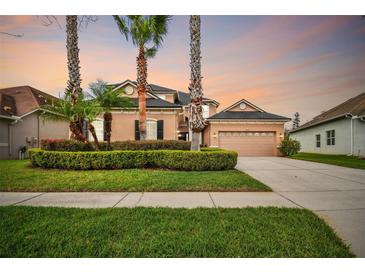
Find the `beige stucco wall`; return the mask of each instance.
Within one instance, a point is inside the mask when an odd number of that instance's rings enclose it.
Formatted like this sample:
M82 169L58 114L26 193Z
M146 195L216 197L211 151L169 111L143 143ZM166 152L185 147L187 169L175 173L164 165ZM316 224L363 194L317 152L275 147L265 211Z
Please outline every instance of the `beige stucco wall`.
M10 134L11 138L10 145L11 151L10 149L11 156L10 154L9 158L14 159L18 158L18 151L21 146L26 146L30 148L38 147L41 139L69 139L69 132L68 123L66 122L47 121L43 122L42 118L40 118L38 113L36 112L22 118L20 121L10 127Z
M280 122L210 122L210 125L204 130L210 132L208 134L204 134L204 142L207 146L214 147L218 147L218 138L219 132L226 131L257 131L276 132L276 145L279 145L282 139L280 136L283 136L284 130L284 123ZM277 150L277 156L279 153ZM207 135L210 137L205 136Z
M112 128L112 132L111 141L135 140L135 120L139 119L138 115L138 111L131 111L117 112L113 112ZM147 119L164 120L164 139L169 140L177 140L178 118L177 111L173 110L166 110L162 111L147 111Z
M216 114L217 110L217 107L215 105L211 104L209 104L209 116L211 116L215 114Z

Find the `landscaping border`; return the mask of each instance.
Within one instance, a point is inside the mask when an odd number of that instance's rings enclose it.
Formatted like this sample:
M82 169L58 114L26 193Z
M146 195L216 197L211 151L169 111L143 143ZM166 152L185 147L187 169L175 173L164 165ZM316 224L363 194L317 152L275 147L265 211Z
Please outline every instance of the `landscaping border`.
M36 167L64 169L79 170L121 169L138 168L162 168L174 170L195 171L202 171L225 170L234 169L237 163L237 153L234 151L221 150L217 151L194 151L172 150L138 150L100 151L87 151L75 152L53 151L48 151L40 149L30 149L29 154L32 165Z

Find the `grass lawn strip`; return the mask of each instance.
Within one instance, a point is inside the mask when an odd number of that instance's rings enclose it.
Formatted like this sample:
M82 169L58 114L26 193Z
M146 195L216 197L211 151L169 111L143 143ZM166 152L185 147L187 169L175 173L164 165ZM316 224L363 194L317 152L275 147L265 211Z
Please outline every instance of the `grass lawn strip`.
M365 160L362 160L357 157L353 156L339 155L317 154L315 153L301 153L291 156L291 158L301 160L311 161L316 162L335 165L340 166L353 168L360 169L365 169Z
M237 170L219 171L177 171L145 169L105 170L75 171L32 168L28 160L2 160L0 163L0 191L31 191L35 192L66 191L134 191L138 192L157 191L272 191L267 186L246 174Z
M265 208L223 209L210 209L206 208L190 209L148 208L82 209L10 206L11 207L0 207L0 257L353 257L349 249L323 221L310 211L302 209L289 209L269 207Z

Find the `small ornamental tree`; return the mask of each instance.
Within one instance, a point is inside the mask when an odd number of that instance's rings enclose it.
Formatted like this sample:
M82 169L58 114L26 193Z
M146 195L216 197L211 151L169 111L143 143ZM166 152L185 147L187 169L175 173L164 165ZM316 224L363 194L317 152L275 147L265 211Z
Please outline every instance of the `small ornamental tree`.
M111 111L112 107L125 107L132 106L132 103L129 98L123 97L124 91L119 90L114 90L114 87L110 86L104 81L98 78L97 81L89 85L89 90L88 94L91 99L97 101L104 111L104 121L105 125L104 129L108 148L110 148L111 135L112 129L112 113Z
M290 156L298 153L301 147L300 142L296 140L292 139L288 136L287 135L282 141L279 147L279 151L285 156Z

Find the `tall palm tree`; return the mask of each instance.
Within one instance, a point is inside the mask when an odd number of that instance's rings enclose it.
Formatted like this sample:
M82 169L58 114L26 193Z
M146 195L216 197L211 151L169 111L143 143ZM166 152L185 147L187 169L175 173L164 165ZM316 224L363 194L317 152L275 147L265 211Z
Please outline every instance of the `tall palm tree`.
M78 22L77 15L66 15L66 30L67 38L66 42L67 54L67 61L69 80L68 80L66 92L70 94L72 103L76 103L78 95L82 93L81 85L80 66L79 54L78 41Z
M163 40L166 35L168 30L167 26L171 16L154 15L146 16L139 15L121 16L113 15L114 19L120 31L125 37L127 40L131 37L133 44L138 47L137 68L137 88L139 100L139 123L140 139L146 139L146 102L147 80L147 58L153 58L156 54L158 49L162 44Z
M90 92L88 93L91 98L99 103L99 105L103 108L104 112L104 121L105 125L104 129L106 137L108 148L110 148L110 144L112 127L112 118L111 107L125 107L132 106L132 103L129 98L122 96L123 92L121 91L116 91L112 89L115 87L110 86L104 81L98 78L97 81L89 85Z
M66 94L64 99L60 99L53 104L47 105L42 106L41 111L42 111L41 116L44 120L65 121L69 122L69 128L75 139L83 142L88 143L88 139L84 136L82 128L78 124L80 120L87 121L88 123L88 128L92 135L94 139L96 146L99 147L98 141L94 127L92 123L96 118L102 111L102 109L96 101L89 100L85 100L82 92L78 97L77 103L73 103L70 94Z
M66 94L70 94L70 99L72 104L76 104L79 96L82 92L81 85L80 66L78 42L78 20L77 15L66 15L66 31L67 37L66 41L67 55L67 60L68 72L69 78L67 83ZM84 122L81 118L77 121L70 122L70 127L72 123L72 125L79 128L78 132L84 133L82 129ZM72 133L71 138L81 139L73 134Z
M191 150L199 151L200 149L199 138L200 140L200 134L206 125L205 119L203 118L202 111L202 100L203 96L201 78L202 80L201 71L201 60L200 37L200 16L196 15L192 15L190 18L190 40L191 38L190 47L190 82L189 86L190 96L191 101L189 111L189 125L192 133L191 144Z

